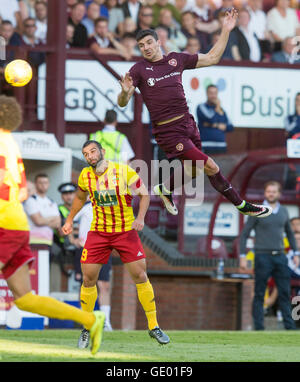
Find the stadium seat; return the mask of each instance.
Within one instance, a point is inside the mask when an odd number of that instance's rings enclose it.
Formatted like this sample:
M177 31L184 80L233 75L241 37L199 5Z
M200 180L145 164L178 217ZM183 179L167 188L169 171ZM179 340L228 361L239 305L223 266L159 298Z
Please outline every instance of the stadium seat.
M211 244L212 248L212 254L211 258L215 258L217 259L221 258L225 259L229 257L228 254L225 243L223 240L217 237L214 237ZM205 236L206 237L202 237L197 241L195 257L208 257L207 248L206 250L207 241L207 237Z

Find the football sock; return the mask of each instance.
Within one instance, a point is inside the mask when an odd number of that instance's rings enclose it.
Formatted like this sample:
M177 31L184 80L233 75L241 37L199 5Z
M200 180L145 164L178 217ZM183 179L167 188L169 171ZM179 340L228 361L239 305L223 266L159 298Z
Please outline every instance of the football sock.
M98 294L96 284L92 287L85 287L82 283L80 294L80 301L82 310L88 312L92 312L94 309Z
M154 327L158 326L156 314L156 307L154 293L153 288L149 280L149 279L144 283L140 283L136 284L137 291L139 300L145 312L148 322L148 327L151 331Z
M232 203L236 206L240 206L241 209L242 207L243 201L235 189L229 182L226 178L224 178L220 171L214 175L210 176L208 176L208 178L212 186Z
M83 311L73 306L59 301L51 297L41 296L32 294L32 292L28 292L28 293L17 299L14 302L17 307L22 310L34 313L51 318L63 320L72 320L77 322L81 324L89 331L93 325L95 321L95 317L93 313Z

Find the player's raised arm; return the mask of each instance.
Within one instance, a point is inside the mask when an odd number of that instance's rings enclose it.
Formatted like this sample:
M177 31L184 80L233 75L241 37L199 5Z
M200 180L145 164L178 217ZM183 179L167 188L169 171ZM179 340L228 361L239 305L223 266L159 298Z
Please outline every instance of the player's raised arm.
M119 82L121 86L122 89L118 96L118 105L121 107L125 107L128 103L135 90L135 86L134 88L133 83L132 77L131 77L129 72L127 72L124 77L122 75Z
M204 54L198 54L198 60L195 68L210 66L217 64L220 60L223 54L225 49L228 42L230 31L235 27L238 14L237 10L233 8L231 11L227 11L224 19L220 37L216 43L208 53Z
M73 227L73 220L77 213L79 212L86 202L88 193L79 189L78 189L72 204L71 210L62 229L62 231L64 235L68 235L72 233Z

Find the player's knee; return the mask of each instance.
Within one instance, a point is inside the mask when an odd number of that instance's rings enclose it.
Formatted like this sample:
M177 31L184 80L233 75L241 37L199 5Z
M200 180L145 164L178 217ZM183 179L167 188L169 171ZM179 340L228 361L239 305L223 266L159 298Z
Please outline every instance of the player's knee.
M209 176L212 176L218 173L219 172L219 168L215 161L211 158L209 157L204 167L205 174Z
M132 278L135 283L143 283L147 282L148 278L146 272L143 270L139 270L141 271L137 271L133 273L132 274Z
M83 281L83 286L87 288L89 288L95 286L97 281L97 277L93 275L87 274L83 274L82 283Z

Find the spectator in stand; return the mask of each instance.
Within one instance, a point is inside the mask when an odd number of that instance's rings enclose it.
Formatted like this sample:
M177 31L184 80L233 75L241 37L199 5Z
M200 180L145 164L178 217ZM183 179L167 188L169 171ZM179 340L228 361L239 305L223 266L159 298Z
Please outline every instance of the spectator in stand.
M134 33L125 33L122 37L120 41L120 42L125 49L127 51L131 58L135 56L141 56L141 53L137 46L137 42L135 36L137 35Z
M255 62L259 62L262 58L262 53L259 41L255 33L249 28L250 16L249 11L245 8L239 11L238 25L234 28L230 35L228 44L231 49L232 54L234 61L249 60Z
M50 185L48 174L40 173L35 178L34 185L35 183L36 193L27 199L24 203L24 209L29 219L30 231L30 244L44 244L50 247L53 242L53 229L59 229L61 226L61 222L60 215L57 204L47 196Z
M30 46L34 48L35 47L41 45L41 41L37 39L35 34L37 29L36 24L36 20L33 18L28 17L30 18L25 19L23 24L24 26L24 31L22 35L22 45ZM42 52L29 52L28 58L30 63L34 66L37 67L45 61L45 54Z
M161 10L166 8L170 10L172 12L172 16L174 20L178 23L178 26L180 26L181 20L181 14L179 10L172 4L167 1L169 0L156 0L156 2L152 5L153 15L153 25L154 27L158 26L159 22L159 15Z
M159 39L161 43L161 48L163 55L167 55L166 56L171 52L180 52L180 51L175 44L170 41L168 37L168 30L166 27L162 26L158 26L155 30Z
M233 126L226 113L221 106L220 100L218 96L218 88L214 85L209 85L206 90L207 96L207 100L205 103L198 105L196 110L198 122L198 126L201 138L203 150L206 154L210 154L225 153L227 150L227 145L225 133L233 131Z
M119 28L123 26L124 17L123 12L119 5L117 0L106 0L105 4L108 10L109 17L108 18L108 27L109 31L117 35L119 34Z
M36 0L20 0L22 1L18 1L21 15L22 20L24 20L29 17L36 18L35 7Z
M1 0L0 3L0 19L3 20L7 20L11 22L14 28L20 30L18 31L22 31L22 18L21 16L19 4L17 0Z
M94 3L98 5L99 7L99 12L96 18L100 17L104 17L109 18L109 14L107 6L106 8L105 0L87 0L89 1L85 1L85 5L87 10L89 6L92 3Z
M189 37L187 40L187 44L184 51L182 52L185 53L192 54L196 54L200 53L201 49L200 43L197 37Z
M0 36L5 38L5 44L11 46L17 46L21 45L21 41L22 41L21 37L15 30L10 20L3 20L1 24L0 25Z
M73 6L79 2L79 0L66 0L67 6L67 13L70 17L71 11Z
M201 32L205 33L206 39L206 46L211 42L211 34L217 31L221 28L221 22L219 22L219 12L215 20L213 14L210 9L206 3L206 0L195 0L195 6L190 9L196 16L196 28ZM222 12L222 17L224 17L226 13Z
M267 20L266 13L262 10L263 4L263 0L248 0L248 6L246 7L250 15L249 29L253 31L259 40L263 55L267 55L269 58L272 52L271 36L267 29Z
M88 37L92 36L94 32L95 24L95 20L99 18L100 8L99 4L98 4L95 2L90 2L87 8L87 12L85 17L82 19L82 23L86 28L88 35Z
M135 32L137 29L137 25L134 20L130 17L126 17L123 22L119 29L121 38L124 34L131 33L135 33Z
M46 44L47 34L47 12L48 6L46 2L42 0L35 2L36 23L36 27L37 27L35 35L36 38L44 44Z
M137 25L138 21L138 16L141 5L142 6L140 1L138 0L126 0L123 4L122 2L121 8L123 13L124 19L128 17L130 17Z
M168 29L168 37L171 43L175 45L179 51L183 50L185 47L187 43L187 39L186 37L177 25L175 25L172 15L172 12L168 9L163 9L160 11L159 20L159 26L162 26Z
M82 24L82 21L85 15L86 9L84 4L82 3L75 3L71 8L70 16L68 20L69 23L74 25L75 30L73 40L71 47L86 47L87 43L88 35L86 27Z
M300 58L297 58L297 55L293 54L293 51L295 47L293 37L288 37L283 40L282 45L282 50L273 53L271 59L272 62L283 63L296 64L300 64Z
M219 12L227 12L225 11L234 7L234 0L222 0L222 5L220 7L215 10L214 14L214 18L217 19L218 17Z
M197 20L195 14L190 11L187 11L182 14L182 26L181 30L183 33L187 38L191 37L195 37L198 38L200 45L202 49L202 52L206 52L208 47L208 35L205 33L200 31L196 28L196 24Z
M106 54L117 55L121 56L127 60L131 58L129 54L121 44L117 41L113 35L108 29L108 19L100 17L95 22L95 31L94 35L88 41L88 45L91 50L94 54Z
M295 100L295 113L286 117L284 124L285 126L286 134L287 138L291 138L296 135L300 134L300 93L299 91L296 95Z
M66 47L67 49L71 48L73 44L73 40L75 31L75 28L73 24L67 23L66 30Z
M289 0L276 0L276 6L269 11L267 15L267 28L275 42L275 50L281 50L281 44L285 38L292 36L293 37L297 35L297 29L299 33L299 21L295 9L289 7Z
M267 18L265 12L262 10L263 0L248 0L248 4L247 9L250 15L250 18L249 27L256 35L259 40L264 40L269 38L270 37L267 31Z
M141 7L139 12L137 28L136 32L137 34L140 30L153 29L153 11L151 6L147 5Z

